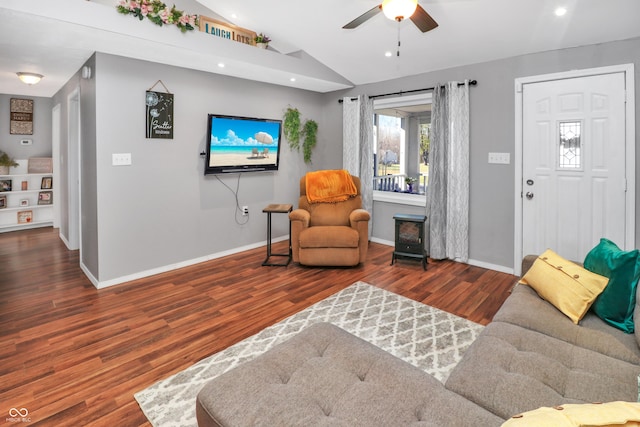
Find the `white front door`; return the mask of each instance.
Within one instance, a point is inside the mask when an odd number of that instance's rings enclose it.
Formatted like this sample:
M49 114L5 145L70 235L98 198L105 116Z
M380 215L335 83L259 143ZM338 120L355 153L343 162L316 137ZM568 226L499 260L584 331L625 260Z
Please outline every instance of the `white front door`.
M626 190L627 186L625 84L625 72L603 74L522 84L522 255L542 253L548 247L567 259L582 261L589 250L604 236L624 248L627 241L628 226Z

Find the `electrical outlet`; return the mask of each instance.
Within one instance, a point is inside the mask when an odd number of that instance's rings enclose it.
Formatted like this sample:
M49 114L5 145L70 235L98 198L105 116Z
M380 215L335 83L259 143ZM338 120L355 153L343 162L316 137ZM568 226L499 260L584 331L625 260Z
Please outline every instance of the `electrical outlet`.
M249 212L248 207L249 206L242 206L242 214L243 216L247 216Z

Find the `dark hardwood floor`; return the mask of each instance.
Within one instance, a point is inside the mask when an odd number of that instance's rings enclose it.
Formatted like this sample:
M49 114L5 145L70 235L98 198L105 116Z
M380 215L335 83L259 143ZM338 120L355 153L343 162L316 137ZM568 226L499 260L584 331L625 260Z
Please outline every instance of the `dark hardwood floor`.
M261 267L266 251L264 247L101 290L96 290L79 268L78 251L68 251L58 237L58 230L47 228L1 234L0 242L0 423L5 422L11 408L26 408L32 425L70 426L75 425L149 425L133 397L134 393L293 314L357 281L363 281L483 324L488 323L503 302L516 278L511 275L448 261L430 262L427 271L415 260L399 261L390 267L392 247L371 243L367 263L356 268L307 268L292 264L286 267ZM285 242L274 245L274 253L286 251Z

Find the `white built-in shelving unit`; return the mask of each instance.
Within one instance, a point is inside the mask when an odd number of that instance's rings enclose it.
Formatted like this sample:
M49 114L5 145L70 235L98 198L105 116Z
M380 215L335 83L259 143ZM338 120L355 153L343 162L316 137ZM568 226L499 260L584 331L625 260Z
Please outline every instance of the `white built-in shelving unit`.
M53 226L54 210L53 186L57 184L53 172L43 173L28 173L28 160L16 160L19 166L10 168L8 175L0 175L0 194L0 232L4 232L31 228ZM10 183L10 192L8 189Z

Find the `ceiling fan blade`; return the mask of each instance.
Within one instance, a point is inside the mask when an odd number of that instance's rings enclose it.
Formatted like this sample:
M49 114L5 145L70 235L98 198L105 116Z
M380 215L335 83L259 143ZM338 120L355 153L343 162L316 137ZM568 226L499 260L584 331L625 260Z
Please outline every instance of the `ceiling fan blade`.
M424 33L434 29L439 26L436 21L418 4L414 14L410 17L411 21Z
M382 11L381 5L378 5L355 19L341 28L346 29L353 29L357 27L363 23L376 15Z

